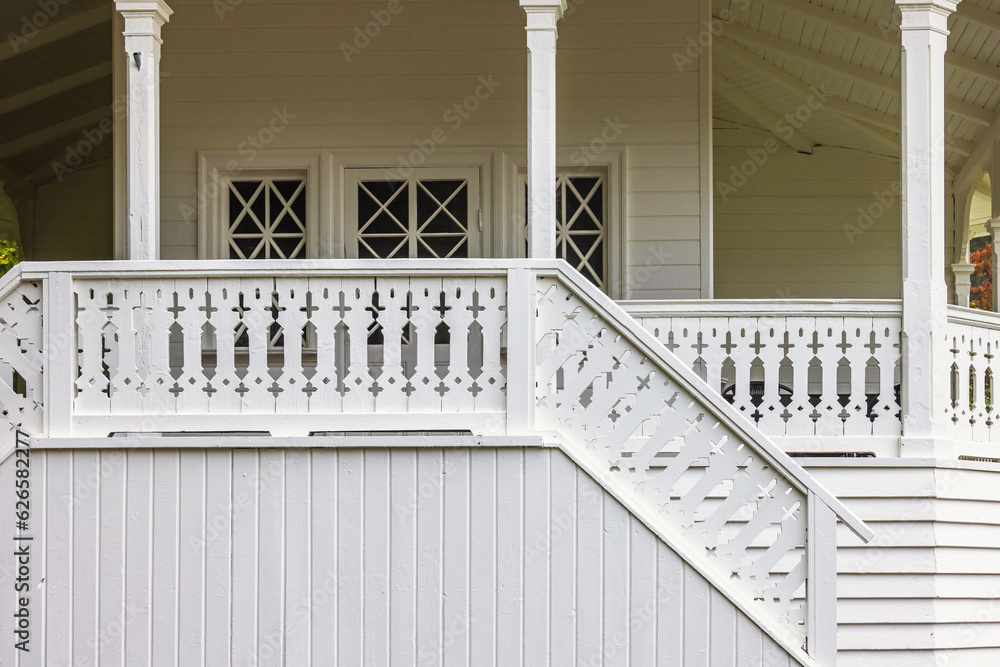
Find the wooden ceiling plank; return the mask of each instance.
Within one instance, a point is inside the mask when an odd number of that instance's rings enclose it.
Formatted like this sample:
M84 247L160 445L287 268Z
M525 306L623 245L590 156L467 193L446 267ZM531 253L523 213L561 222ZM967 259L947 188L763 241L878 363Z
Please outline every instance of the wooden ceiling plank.
M111 116L113 106L109 105L94 111L75 117L39 131L0 145L0 159L14 156L44 145L73 133L97 126L102 120Z
M105 5L41 28L29 38L19 33L13 33L15 38L7 40L0 44L0 61L6 60L34 49L62 39L105 22L112 21L112 9L110 5Z
M891 76L868 70L830 55L814 51L798 45L750 30L742 26L732 24L727 26L722 35L731 40L756 46L782 54L786 57L801 61L851 79L863 84L898 95L899 91L899 81Z
M971 22L995 31L1000 31L1000 15L977 5L969 3L959 3L957 11L958 16Z
M772 112L720 75L716 77L713 83L713 90L732 104L768 130L776 137L800 153L812 153L816 144L788 123L780 119Z
M0 114L4 114L44 100L54 96L81 86L110 76L112 72L111 61L80 71L57 80L5 98L0 98Z
M888 116L858 104L831 95L826 100L821 109L839 120L853 130L863 133L898 155L900 148L899 139L893 135L879 130L884 128L898 134L899 128L898 121L893 122ZM804 82L747 50L720 40L715 43L716 51L728 56L741 65L749 67L774 83L798 95L804 100L816 94L816 90ZM872 128L869 122L877 126Z
M892 31L884 30L877 25L824 7L804 0L763 0L764 2L795 13L806 18L831 26L845 30L874 41L881 43L887 42ZM898 33L895 39L898 43Z

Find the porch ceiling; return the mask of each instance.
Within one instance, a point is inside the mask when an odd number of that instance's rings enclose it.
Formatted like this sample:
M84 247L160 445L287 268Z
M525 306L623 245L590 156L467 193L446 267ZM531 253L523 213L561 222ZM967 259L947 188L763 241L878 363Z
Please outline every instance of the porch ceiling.
M109 108L112 97L111 70L112 0L54 0L50 3L40 3L36 0L3 0L0 4L0 23L8 37L0 46L0 159L0 176L9 191L31 194L35 187L54 177L53 161L66 162L66 145L79 143L82 130L99 127L101 118L110 116Z
M724 83L715 87L715 116L720 121L766 127L769 123L745 103L747 98L780 119L801 109L815 89L831 96L796 130L809 143L850 147L890 155L899 156L900 92L900 21L893 0L713 0L713 15L725 25L714 41L715 79ZM1000 0L963 0L949 24L946 96L946 162L952 176L972 176L991 159L985 147L997 133L1000 102Z

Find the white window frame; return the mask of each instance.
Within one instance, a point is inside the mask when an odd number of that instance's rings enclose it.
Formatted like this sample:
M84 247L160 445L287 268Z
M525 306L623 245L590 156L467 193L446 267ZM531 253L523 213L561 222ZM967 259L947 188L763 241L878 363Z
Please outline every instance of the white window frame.
M347 254L346 234L345 173L348 169L372 168L384 171L386 179L414 168L474 168L479 170L479 202L482 218L480 253L482 257L503 257L502 226L494 227L496 198L493 193L501 192L502 181L495 178L494 162L499 150L468 150L439 148L429 155L410 145L394 149L340 149L262 150L250 157L235 151L203 151L198 154L198 189L196 193L198 216L198 259L228 259L227 221L224 216L228 183L234 177L252 178L255 173L306 171L307 258L345 258Z
M423 167L415 169L406 177L386 172L383 168L345 168L344 183L344 204L345 214L344 235L346 256L353 259L358 257L357 244L359 221L357 216L358 202L358 184L362 181L392 180L407 181L411 179L424 180L466 180L467 184L469 204L468 237L467 242L469 250L468 258L483 258L483 241L485 225L480 222L483 218L481 192L481 173L476 167ZM409 211L415 204L416 191L407 193Z
M262 179L305 178L306 249L303 258L311 259L322 256L320 249L320 232L323 222L320 212L323 198L330 199L329 189L323 188L324 177L320 156L317 152L259 152L251 161L236 153L200 153L199 158L199 187L198 192L199 228L198 251L199 259L229 259L229 186L233 181Z
M561 149L557 151L557 169L560 173L571 172L578 168L583 176L589 171L602 170L606 176L605 206L607 215L606 226L606 292L612 299L625 299L628 292L627 275L628 268L626 227L624 223L627 218L626 203L627 184L626 179L626 147L608 149L596 155L587 154L591 158L583 165L583 154L577 149ZM524 257L523 240L520 235L521 226L525 224L522 203L527 161L525 152L505 150L500 156L502 178L498 185L502 203L498 219L505 221L499 226L503 235L498 241L502 244L504 257L517 258Z

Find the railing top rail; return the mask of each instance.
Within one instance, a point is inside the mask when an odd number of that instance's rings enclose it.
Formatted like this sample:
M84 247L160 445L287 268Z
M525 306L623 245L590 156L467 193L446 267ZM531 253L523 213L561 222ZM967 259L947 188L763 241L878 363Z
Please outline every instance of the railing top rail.
M786 299L724 300L641 300L619 301L619 305L634 317L849 317L902 317L902 305L900 300L848 299Z
M957 324L971 325L1000 330L1000 313L952 305L948 305L948 323Z
M619 332L651 359L663 367L677 383L700 398L714 417L733 430L736 435L757 449L769 462L803 493L811 493L825 504L865 543L874 538L874 532L855 514L813 477L758 430L747 418L737 414L721 395L714 391L695 373L667 352L659 341L606 295L591 284L564 262L560 262L554 269L538 268L538 273L553 275L571 287L581 299L616 325Z
M29 262L18 265L23 278L41 278L52 272L71 273L75 278L162 277L167 274L171 277L185 278L198 277L307 277L356 275L361 277L377 275L441 276L502 275L511 269L526 268L555 267L554 261L500 259L456 259L440 260L424 259L358 260L328 259L324 260L191 260L63 262Z

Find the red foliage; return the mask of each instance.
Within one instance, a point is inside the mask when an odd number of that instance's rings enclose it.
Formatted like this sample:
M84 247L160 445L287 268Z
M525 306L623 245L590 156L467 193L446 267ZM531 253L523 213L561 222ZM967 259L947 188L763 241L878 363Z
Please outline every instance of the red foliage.
M991 243L987 242L985 246L970 255L970 262L976 267L972 276L972 283L970 295L970 307L989 311L993 311L992 297L993 293L992 250Z

